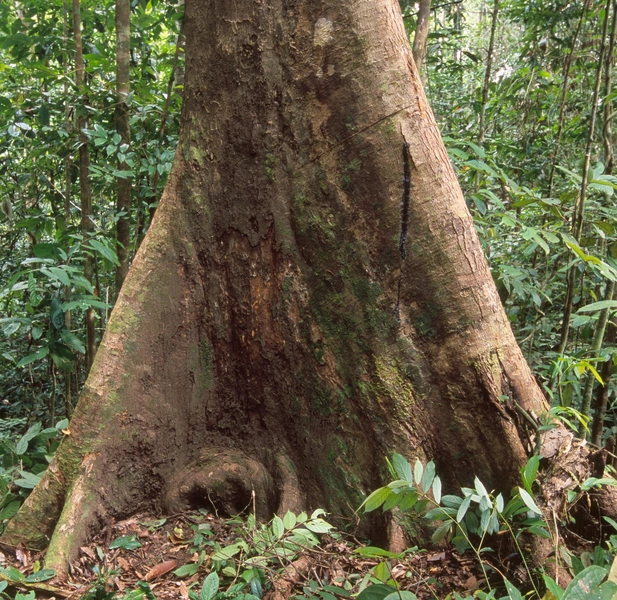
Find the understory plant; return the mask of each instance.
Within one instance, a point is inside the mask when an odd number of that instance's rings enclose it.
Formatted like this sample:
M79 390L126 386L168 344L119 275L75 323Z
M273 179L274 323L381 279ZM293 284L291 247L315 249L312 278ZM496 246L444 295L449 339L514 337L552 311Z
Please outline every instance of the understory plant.
M442 482L436 474L433 461L429 461L425 467L418 458L413 467L403 456L395 453L388 465L394 480L371 493L360 507L367 513L381 507L384 512L396 508L403 512L414 511L436 524L431 541L436 544L446 540L454 545L460 554L471 549L483 571L488 591L477 591L474 597L482 599L521 600L524 596L550 600L617 599L617 560L598 547L605 563L608 559L612 565L610 570L599 564L584 565L580 559L570 560L575 576L565 590L544 572L539 578L527 560L522 537L537 536L552 540L550 530L535 500L532 488L540 465L540 456L534 454L521 469L522 486L515 486L508 501L501 494L493 495L476 476L473 488L461 487L461 495L442 495ZM502 573L503 588L492 585L489 571L499 571L484 558L494 550L488 544L498 541L503 544L506 535L521 559L531 588L524 594ZM401 598L405 600L415 600L414 593L391 589L398 584L391 580L382 584L368 588L358 596L358 600L376 600ZM580 485L583 492L594 486L608 484L609 480L591 478ZM453 600L467 600L455 592ZM506 595L496 595L505 589Z

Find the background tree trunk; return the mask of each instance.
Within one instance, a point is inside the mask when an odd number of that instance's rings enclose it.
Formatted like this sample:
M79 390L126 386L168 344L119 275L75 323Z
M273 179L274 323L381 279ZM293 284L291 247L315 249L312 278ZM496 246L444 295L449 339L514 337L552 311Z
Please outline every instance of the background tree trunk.
M116 122L117 131L121 139L121 152L126 155L129 151L130 133L129 114L127 100L130 90L130 0L116 0L115 6L116 40L116 91L117 95ZM115 278L116 295L120 290L129 268L131 188L131 178L124 176L116 179L117 193L116 207L118 214L118 218L116 226L116 247L119 264L116 269ZM125 172L129 171L130 167L125 160L119 160L118 169Z
M516 482L529 440L521 410L534 416L547 408L510 330L463 197L420 84L396 0L340 0L244 3L242 10L227 1L189 0L186 5L186 80L182 134L174 168L157 213L126 280L64 442L43 479L3 535L4 542L48 547L47 566L64 569L88 534L102 522L153 505L172 511L213 501L229 513L244 509L256 489L258 516L306 506L325 506L335 514L350 514L381 480L384 456L395 449L410 457L433 458L448 485L469 482L477 475L489 486L505 489Z
M84 242L88 241L94 225L91 220L92 210L91 188L89 181L90 156L89 151L88 138L84 131L87 125L86 108L86 93L85 70L83 56L81 22L80 0L72 0L73 31L75 46L75 82L80 98L80 102L77 108L77 125L79 140L79 170L81 217L81 228ZM86 372L90 372L96 352L95 327L94 309L88 308L85 315L86 329ZM93 272L92 259L87 258L84 265L84 275L89 282L93 282Z
M423 74L425 70L423 63L426 55L428 32L429 32L431 0L420 0L419 7L418 16L412 49L413 58L419 73Z

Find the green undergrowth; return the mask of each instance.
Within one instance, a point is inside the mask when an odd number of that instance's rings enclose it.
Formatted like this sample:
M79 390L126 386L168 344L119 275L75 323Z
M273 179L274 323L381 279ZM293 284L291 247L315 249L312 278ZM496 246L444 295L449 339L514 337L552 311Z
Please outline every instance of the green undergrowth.
M35 423L26 429L24 433L20 433L26 427L26 420L18 418L8 419L0 419L0 533L4 528L6 522L15 515L26 497L40 480L53 456L68 425L67 419L58 422L55 427L43 428L40 422Z
M407 516L425 520L433 532L430 548L411 547L398 554L373 546L369 540L363 544L335 528L325 519L326 513L320 508L311 514L290 512L261 524L252 515L221 520L226 535L215 535L203 509L200 519L192 522L185 543L191 559L166 576L183 585L189 600L263 600L278 592L293 600L335 600L348 597L360 600L415 600L429 598L444 600L617 600L617 523L605 517L607 528L614 531L593 549L575 553L561 543L575 519L572 515L548 524L537 502L540 457L534 455L521 470L521 485L512 489L509 497L488 490L477 477L472 487L462 487L458 494L442 494L442 484L432 461L424 465L418 460L413 465L396 453L388 463L393 481L369 494L358 513L379 510L391 513L395 521L403 525ZM119 571L105 566L105 552L137 552L142 546L139 535L133 534L115 538L106 549L95 547L100 561L93 569L93 578L80 597L84 600L156 600L158 586L141 580L118 594L111 583ZM465 595L453 591L440 596L439 576L422 580L407 559L452 548L457 556L472 556L480 578L473 591ZM0 598L8 600L33 600L59 592L49 582L56 574L35 562L33 573L26 575L13 567L0 568ZM567 586L559 585L548 573L554 571L549 563L540 568L532 561L531 550L534 537L548 539L554 548L550 560L571 575ZM326 576L319 568L326 556L334 557L345 548L347 564L364 565L365 569L334 569ZM584 480L573 492L579 497L602 485L614 485L616 481L610 478ZM18 449L50 439L51 431L28 430L30 435L19 438ZM152 530L164 526L166 518L150 523ZM516 556L516 569L502 558Z

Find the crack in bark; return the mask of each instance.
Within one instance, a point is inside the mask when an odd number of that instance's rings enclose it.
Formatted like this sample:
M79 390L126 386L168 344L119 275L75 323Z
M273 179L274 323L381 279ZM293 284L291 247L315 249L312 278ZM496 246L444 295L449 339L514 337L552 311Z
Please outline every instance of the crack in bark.
M401 259L401 266L398 283L397 300L395 310L396 324L400 323L400 299L402 279L402 267L406 257L406 245L408 234L409 222L410 200L412 183L411 182L411 160L410 147L409 143L405 140L402 147L403 171L403 191L401 201L401 227L399 237L399 251Z

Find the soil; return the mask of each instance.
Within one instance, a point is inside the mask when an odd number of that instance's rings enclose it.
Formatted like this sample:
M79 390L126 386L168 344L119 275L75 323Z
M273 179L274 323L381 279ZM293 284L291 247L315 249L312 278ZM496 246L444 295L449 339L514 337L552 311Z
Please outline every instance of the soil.
M14 587L24 590L34 590L37 598L90 598L103 599L120 598L128 591L137 589L138 583L148 581L156 599L189 599L189 589L198 594L204 579L211 570L211 558L216 541L222 548L240 538L243 522L239 519L222 519L202 511L175 515L164 519L150 515L140 515L124 521L107 525L89 545L81 548L80 557L70 565L70 575L64 580L53 579L42 583ZM283 598L341 598L357 593L362 581L377 564L386 560L392 577L402 589L414 592L420 600L445 598L455 590L464 597L472 593L482 581L481 569L471 555L460 555L448 548L431 551L410 551L396 558L365 557L353 551L363 546L350 535L322 535L320 545L295 557L293 562L282 563L277 570L270 570L263 591L263 600L279 600ZM18 548L3 547L0 558L3 567L14 567L27 576L41 567L43 555ZM202 549L206 556L196 573L182 578L174 573L178 568L198 562ZM129 539L128 547L113 548L120 543L118 538ZM327 585L330 595L320 596L317 592ZM222 576L221 589L228 587L230 580ZM204 538L195 537L197 532L211 532ZM333 591L336 587L341 589L340 595Z

